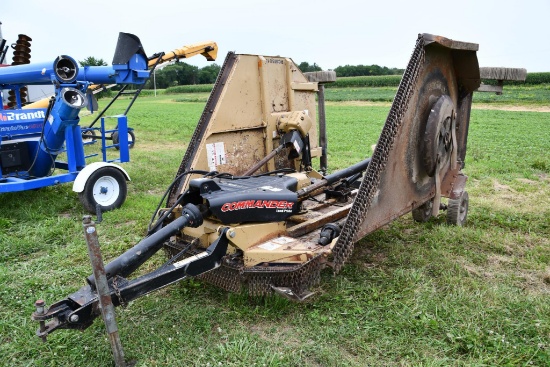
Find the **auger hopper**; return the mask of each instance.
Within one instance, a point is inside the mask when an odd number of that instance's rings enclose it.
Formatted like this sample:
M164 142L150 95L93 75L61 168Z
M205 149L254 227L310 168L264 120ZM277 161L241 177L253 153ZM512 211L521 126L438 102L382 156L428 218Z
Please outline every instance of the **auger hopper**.
M145 239L104 267L112 303L118 306L172 283L194 275L232 292L247 291L250 295L264 296L276 293L294 300L303 300L311 295L310 288L319 282L321 269L331 266L337 273L349 258L357 241L408 212L420 223L446 209L448 223L462 225L466 218L469 199L465 190L466 176L460 171L464 168L472 94L480 86L480 74L476 53L478 45L425 34L419 36L372 157L367 157L371 146L357 146L366 155L364 160L342 170L329 174L313 169L319 157L326 157L324 118L317 119L316 93L323 91L323 83L335 80L332 73L317 73L306 77L289 58L228 54L172 185L166 190L166 208L157 208ZM100 313L96 278L90 275L85 286L67 298L32 316L43 324L37 335L43 337L58 328L85 329ZM127 279L148 259L163 247L171 259L161 268L133 279ZM318 111L324 116L323 96L320 92Z

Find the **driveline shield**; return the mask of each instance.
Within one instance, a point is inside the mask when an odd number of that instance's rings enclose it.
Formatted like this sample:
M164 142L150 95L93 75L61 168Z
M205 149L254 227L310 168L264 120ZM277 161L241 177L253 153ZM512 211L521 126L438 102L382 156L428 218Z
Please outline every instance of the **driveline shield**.
M268 176L233 179L218 178L214 179L195 179L190 182L190 190L187 194L191 200L197 202L197 195L207 202L210 212L219 220L225 224L249 222L273 222L282 221L299 211L298 197L296 193L297 181L296 177L280 176Z

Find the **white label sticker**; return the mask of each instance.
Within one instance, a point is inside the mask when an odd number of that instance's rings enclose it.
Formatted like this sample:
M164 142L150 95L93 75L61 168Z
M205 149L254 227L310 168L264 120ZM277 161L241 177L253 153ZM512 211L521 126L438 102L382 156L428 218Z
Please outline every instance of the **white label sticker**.
M265 250L272 251L277 249L283 245L281 245L271 242L267 242L263 244L258 246L258 247L263 249Z
M301 150L300 147L300 146L297 141L293 141L293 145L294 145L295 149L299 154Z
M270 240L274 243L282 245L287 244L296 240L293 238L283 236Z
M277 188L270 186L264 186L262 187L259 188L266 191L278 192L283 190L281 188Z
M195 261L205 257L209 255L208 254L205 250L204 252L198 254L172 264L173 267L178 268L185 266Z
M209 169L212 171L216 170L217 166L220 165L226 164L226 157L225 150L223 142L218 142L206 145L207 153L207 157Z

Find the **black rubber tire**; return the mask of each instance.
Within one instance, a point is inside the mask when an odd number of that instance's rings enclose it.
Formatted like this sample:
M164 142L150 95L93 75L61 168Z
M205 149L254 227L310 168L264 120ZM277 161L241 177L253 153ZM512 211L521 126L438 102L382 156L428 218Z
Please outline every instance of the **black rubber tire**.
M91 213L96 213L96 206L100 203L102 212L109 211L120 207L125 201L127 194L126 176L119 169L112 167L102 167L94 172L88 179L86 183L83 191L79 193L79 198L85 209ZM106 190L102 193L102 189ZM107 195L104 197L99 195ZM106 186L101 186L103 184Z
M449 199L448 204L446 219L447 224L451 225L464 226L466 222L467 218L469 203L469 197L467 191L463 191L460 197L456 199Z
M92 131L89 130L82 133L82 138L83 142L91 142L96 140L96 139L94 135L93 131Z
M428 221L432 216L433 204L433 199L430 199L419 207L415 209L412 210L412 214L413 220L419 223L423 223Z
M129 130L128 133L129 148L131 149L134 147L135 143L135 135L133 131ZM113 144L118 144L119 142L119 135L117 131L115 131L111 136ZM114 147L118 150L120 150L120 147L118 146Z

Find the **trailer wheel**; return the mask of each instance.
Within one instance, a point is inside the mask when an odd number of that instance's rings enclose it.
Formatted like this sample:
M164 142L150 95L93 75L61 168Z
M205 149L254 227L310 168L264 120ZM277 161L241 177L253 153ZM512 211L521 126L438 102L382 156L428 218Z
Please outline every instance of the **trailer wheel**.
M127 193L127 188L125 176L120 170L112 167L102 167L91 174L86 183L83 191L79 193L79 198L86 210L92 213L96 213L96 205L101 205L102 212L109 211L120 207L125 201Z
M423 223L428 221L432 216L433 206L433 199L431 199L426 202L417 208L412 210L412 214L413 220L419 223Z
M134 146L135 142L135 135L133 131L129 130L128 133L128 141L129 147L131 150ZM119 135L117 131L115 131L111 136L113 144L119 144ZM120 147L118 146L114 147L118 150L120 150Z
M96 138L93 131L89 130L82 133L82 137L83 143L87 143L92 142L96 140Z
M455 199L449 199L448 204L446 219L447 224L453 225L462 226L466 223L467 216L469 204L469 197L467 191L463 191L459 198Z

